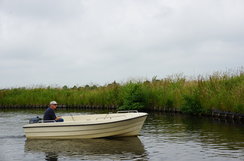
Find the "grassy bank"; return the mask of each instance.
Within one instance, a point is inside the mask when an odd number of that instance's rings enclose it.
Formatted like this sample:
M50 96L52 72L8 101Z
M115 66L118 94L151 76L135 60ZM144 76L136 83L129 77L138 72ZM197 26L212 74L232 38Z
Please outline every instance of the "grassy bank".
M62 104L68 105L91 105L103 107L104 106L115 106L121 109L161 109L166 108L179 110L183 112L196 114L203 113L207 113L213 110L217 110L240 113L244 113L244 72L239 72L237 73L222 73L214 74L205 78L200 76L196 79L192 80L177 76L158 80L155 78L149 81L128 82L124 84L112 83L105 86L90 86L67 88L67 86L60 88L34 88L30 89L25 88L5 89L0 90L0 105L41 105L46 104L51 100L55 100Z

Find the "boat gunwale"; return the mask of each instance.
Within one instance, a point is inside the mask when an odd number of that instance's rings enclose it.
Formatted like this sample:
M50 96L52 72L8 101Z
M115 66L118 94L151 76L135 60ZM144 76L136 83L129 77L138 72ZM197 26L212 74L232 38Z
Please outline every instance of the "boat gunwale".
M79 126L93 126L97 125L110 124L121 122L123 122L131 120L140 118L145 117L149 116L148 115L148 113L143 113L144 115L131 118L120 120L115 121L111 122L94 123L90 124L84 124L68 125L57 125L51 126L53 125L47 126L36 126L32 125L34 126L29 126L25 127L26 125L23 126L23 128L42 128L57 127L64 127ZM54 122L57 123L61 123L59 122ZM47 123L42 123L45 124ZM29 125L31 124L26 124ZM38 124L37 122L36 124Z

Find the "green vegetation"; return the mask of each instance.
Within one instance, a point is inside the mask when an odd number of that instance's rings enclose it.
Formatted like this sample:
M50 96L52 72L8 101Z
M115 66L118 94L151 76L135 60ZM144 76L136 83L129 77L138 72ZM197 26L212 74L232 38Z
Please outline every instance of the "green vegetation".
M217 73L205 78L200 76L196 79L190 80L182 76L175 76L159 80L155 77L150 81L141 81L133 82L131 81L124 84L119 84L115 82L104 86L91 86L87 85L83 87L77 87L69 88L65 86L62 88L31 88L33 89L26 88L4 89L0 90L0 105L42 105L46 104L51 100L57 100L60 104L71 105L87 105L103 107L110 106L115 106L119 109L136 109L140 110L147 109L157 110L168 109L175 109L183 112L196 114L207 113L213 110L218 110L230 112L244 113L244 72L241 71L235 74L231 73Z
M142 84L130 82L123 87L122 88L122 97L121 95L122 101L122 106L119 107L120 110L139 110L144 108L145 106L145 99L144 94L142 90Z

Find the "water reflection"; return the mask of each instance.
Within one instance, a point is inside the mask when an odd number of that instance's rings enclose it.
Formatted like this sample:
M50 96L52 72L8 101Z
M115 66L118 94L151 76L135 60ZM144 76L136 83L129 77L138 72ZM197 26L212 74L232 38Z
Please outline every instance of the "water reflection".
M45 159L49 161L55 161L59 158L66 157L64 156L75 157L81 159L95 160L101 158L101 157L113 160L116 159L136 159L134 158L142 159L146 159L147 156L143 145L138 137L123 137L125 138L102 139L94 139L72 140L25 140L25 152L36 153L45 153Z
M50 161L58 161L58 155L56 153L50 152L46 152L45 155L46 153L45 160Z
M170 114L162 114L152 113L148 118L145 124L143 131L145 136L150 136L156 138L161 141L161 145L157 146L164 146L170 144L175 144L184 146L189 149L194 149L194 147L198 147L205 152L211 153L211 156L216 156L220 157L222 155L227 158L234 158L238 156L242 158L244 157L244 124L234 124L230 121L223 120L219 120L208 118L204 118L184 115Z

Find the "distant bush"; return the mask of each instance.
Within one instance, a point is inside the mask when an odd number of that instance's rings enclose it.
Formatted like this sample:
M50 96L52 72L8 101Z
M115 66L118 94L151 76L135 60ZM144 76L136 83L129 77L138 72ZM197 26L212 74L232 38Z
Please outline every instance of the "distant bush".
M194 114L199 114L204 112L202 107L200 99L196 96L198 95L191 95L193 96L186 95L182 98L184 98L184 102L181 109L182 112Z
M122 89L122 94L121 92L123 102L122 106L119 107L119 110L140 110L145 108L145 101L142 89L141 84L137 83L127 83Z

